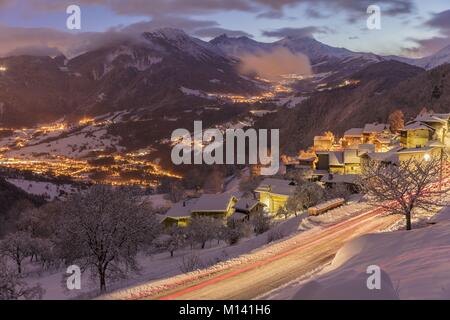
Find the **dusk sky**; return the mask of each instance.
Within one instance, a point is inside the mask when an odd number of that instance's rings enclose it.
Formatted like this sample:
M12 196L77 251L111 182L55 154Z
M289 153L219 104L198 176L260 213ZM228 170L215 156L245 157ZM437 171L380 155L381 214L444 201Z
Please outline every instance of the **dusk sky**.
M361 0L166 0L77 0L0 0L0 55L6 55L10 53L25 53L29 49L45 52L47 48L64 51L69 47L74 51L75 42L112 30L143 31L161 27L174 27L183 29L188 33L206 40L224 33L232 36L247 35L257 40L269 42L291 34L310 35L327 44L357 51L373 52L379 54L394 54L414 56L422 56L430 54L450 44L450 4L448 0L383 0L379 1ZM66 30L66 7L72 4L80 5L82 12L82 29L75 37L73 31ZM379 5L382 11L381 30L368 30L366 26L367 15L366 8L373 4Z

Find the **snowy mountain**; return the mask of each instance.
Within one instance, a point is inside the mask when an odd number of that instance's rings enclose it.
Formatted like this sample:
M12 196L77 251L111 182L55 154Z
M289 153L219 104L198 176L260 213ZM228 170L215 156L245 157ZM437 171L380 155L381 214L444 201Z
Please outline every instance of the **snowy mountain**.
M0 75L0 104L3 110L0 120L0 125L30 125L42 122L50 122L68 115L99 115L114 111L133 109L144 109L151 111L162 108L178 109L190 105L199 105L212 102L204 97L189 95L179 89L187 88L195 91L232 94L257 94L261 90L253 80L242 78L238 71L236 60L227 56L214 45L189 36L181 30L171 29L161 29L153 32L143 33L139 38L131 38L118 43L87 52L68 61L62 57L55 58L23 56L0 59L0 65L8 65L8 70ZM18 89L27 87L27 95L19 94ZM30 110L35 117L29 117Z
M256 41L245 36L239 37L230 37L224 34L210 41L210 43L221 50L225 54L232 57L238 58L246 54L253 54L258 53L262 51L271 51L275 46L271 43L264 43Z
M436 53L428 57L423 58L415 61L414 64L423 68L428 69L426 70L432 69L443 64L450 63L450 45L449 45Z
M272 43L264 43L256 41L247 37L241 37L233 38L225 35L222 35L210 41L210 43L218 47L226 54L238 58L250 54L259 54L272 51L277 48L287 48L292 52L306 55L311 62L315 74L327 74L327 81L334 81L348 77L352 73L359 71L371 64L383 61L383 58L371 53L361 53L353 52L344 48L337 48L322 43L311 37L299 37L291 36Z

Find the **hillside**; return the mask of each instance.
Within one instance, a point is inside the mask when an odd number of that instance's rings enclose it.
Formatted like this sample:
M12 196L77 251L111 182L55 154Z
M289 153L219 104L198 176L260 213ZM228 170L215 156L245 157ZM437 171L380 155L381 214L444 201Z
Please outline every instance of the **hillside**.
M39 205L43 204L44 200L38 197L30 195L19 188L9 183L2 178L0 178L0 222L2 222L6 215L8 211L21 201L27 201L35 205Z
M394 61L385 61L370 66L363 70L354 74L350 78L361 82L355 85L316 93L308 100L300 104L297 108L266 117L259 123L259 127L281 128L282 149L289 153L296 153L299 149L311 146L314 136L329 130L340 136L349 128L362 126L366 123L377 122L386 122L389 115L392 111L399 109L403 111L407 120L415 115L425 107L438 112L450 112L450 85L449 81L450 65L443 65L430 71L426 71L418 67Z

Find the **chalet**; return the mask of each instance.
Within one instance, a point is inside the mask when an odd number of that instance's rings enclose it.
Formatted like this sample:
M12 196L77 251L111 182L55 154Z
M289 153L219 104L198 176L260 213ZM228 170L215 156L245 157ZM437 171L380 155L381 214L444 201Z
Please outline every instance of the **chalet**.
M399 158L397 153L397 149L392 149L392 150L385 152L369 152L361 155L361 168L363 168L366 162L371 161L388 164L396 164L399 162Z
M181 201L175 204L162 218L162 223L166 226L176 225L184 227L188 225L192 217L199 216L207 216L217 218L224 219L230 216L234 213L234 206L237 202L237 200L234 196L226 194L205 194L198 198Z
M380 135L384 135L389 133L389 126L390 125L386 124L372 123L374 124L366 124L364 128L363 129L363 142L366 143L374 143L375 138Z
M256 213L264 208L264 204L257 200L251 199L244 199L245 198L238 200L238 201L234 206L234 213L232 216L232 218L240 220L249 220L252 214Z
M414 122L410 123L400 130L400 143L403 147L408 148L420 148L425 146L427 142L429 142L433 138L435 131L433 127L427 124L420 122Z
M344 133L344 135L342 141L342 145L343 147L356 146L363 143L364 142L363 137L363 128L353 128L348 130Z
M389 135L379 135L374 139L374 143L376 151L379 152L384 152L388 151L391 147L392 143L392 137Z
M376 150L376 148L374 144L362 144L358 146L358 152L359 156L360 156L366 153L374 153Z
M325 135L323 136L315 136L314 139L314 149L318 151L327 151L332 149L334 143L333 138L334 137Z
M413 158L417 159L418 160L426 160L430 158L431 157L439 157L441 154L442 148L438 147L430 146L424 146L426 147L414 148L406 148L398 151L397 154L400 162L407 161Z
M191 213L192 217L197 216L206 216L218 218L226 218L234 213L234 206L237 202L237 199L233 196L229 194L204 194L194 204L191 209Z
M344 151L344 174L360 174L361 172L361 159L359 155L359 150L358 148L353 146L354 147L346 148Z
M322 151L315 153L317 154L318 160L316 167L317 171L326 171L332 173L344 173L345 169L343 151Z
M191 218L191 209L197 200L198 199L190 199L188 200L184 200L177 203L172 206L172 207L161 219L164 226L169 227L173 225L177 225L181 227L184 227L188 225Z
M259 201L264 204L266 209L269 213L274 214L278 211L278 209L285 206L290 196L294 194L296 186L294 182L287 180L269 178L264 179L254 192L258 194Z
M443 114L433 113L427 113L425 114L420 114L415 118L415 122L422 123L431 127L434 129L434 135L433 139L444 143L447 134L448 134L450 127L450 113Z

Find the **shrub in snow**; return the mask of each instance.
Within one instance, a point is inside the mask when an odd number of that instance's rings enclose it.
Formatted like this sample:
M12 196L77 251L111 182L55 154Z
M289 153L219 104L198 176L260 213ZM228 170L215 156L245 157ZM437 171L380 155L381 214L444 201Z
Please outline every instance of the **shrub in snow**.
M261 210L252 215L250 222L253 227L254 232L258 235L270 230L271 226L271 219L266 213Z
M286 205L286 209L290 212L294 213L297 217L297 214L319 203L325 196L324 190L321 186L314 182L305 182L298 185L296 189L294 194L289 199Z
M284 206L282 207L280 207L277 212L276 215L282 217L286 219L291 215L291 211L290 211Z
M187 273L198 270L203 268L203 264L199 257L196 254L192 253L191 254L185 255L182 260L182 262L180 266L180 271L184 273Z
M219 235L217 231L222 223L219 219L209 217L199 216L192 219L187 231L187 235L190 240L200 244L202 249L204 249L207 241L215 240Z
M282 231L278 228L274 228L270 230L267 235L267 243L269 243L282 239L284 236Z
M348 200L351 195L353 194L349 189L344 183L336 183L331 187L326 189L325 192L325 197L330 200L333 199L341 198L347 200Z
M159 237L155 242L156 247L164 250L169 252L171 257L173 257L175 251L183 247L186 241L186 235L184 231L181 227L177 226L172 226L167 232L167 233Z
M26 300L41 299L43 295L44 290L38 285L32 287L28 286L21 280L20 275L16 272L7 267L6 263L0 260L0 300L15 300L24 299Z

